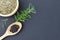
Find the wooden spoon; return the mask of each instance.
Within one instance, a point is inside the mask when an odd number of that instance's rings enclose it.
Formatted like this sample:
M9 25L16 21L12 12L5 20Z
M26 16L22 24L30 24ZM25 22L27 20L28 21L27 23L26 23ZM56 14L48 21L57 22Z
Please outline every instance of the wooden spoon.
M8 36L14 35L18 33L21 29L22 28L22 24L19 22L15 22L13 23L9 26L4 34L4 35L1 36L0 39L1 40ZM10 31L12 27L15 27L13 25L18 25L19 27L19 28L16 32L12 32ZM18 26L16 26L16 27L17 27Z

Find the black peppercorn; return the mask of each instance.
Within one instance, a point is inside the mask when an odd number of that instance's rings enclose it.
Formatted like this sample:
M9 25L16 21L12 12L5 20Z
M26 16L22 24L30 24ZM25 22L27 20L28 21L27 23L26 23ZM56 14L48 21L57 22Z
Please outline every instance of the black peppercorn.
M10 27L12 28L9 30L13 33L18 31L19 27L18 25L14 25Z

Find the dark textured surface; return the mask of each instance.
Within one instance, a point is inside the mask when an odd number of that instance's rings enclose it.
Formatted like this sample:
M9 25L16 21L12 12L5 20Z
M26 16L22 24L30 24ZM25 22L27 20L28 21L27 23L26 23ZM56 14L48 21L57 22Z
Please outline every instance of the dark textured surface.
M3 40L60 40L60 0L20 0L20 6L19 10L23 10L23 9L27 8L28 4L31 3L34 5L37 11L37 13L32 15L32 18L24 23L23 24L23 28L20 33L16 34L18 35L8 37ZM13 21L14 23L14 21L13 17L9 17L9 19L5 28L2 27L2 20L6 19L2 17L0 17L0 35L2 35L5 31L9 24L11 24Z

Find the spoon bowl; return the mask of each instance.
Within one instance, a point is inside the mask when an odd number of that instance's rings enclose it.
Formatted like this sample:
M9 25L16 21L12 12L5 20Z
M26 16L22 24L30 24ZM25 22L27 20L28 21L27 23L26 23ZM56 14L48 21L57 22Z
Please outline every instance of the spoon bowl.
M6 33L9 35L14 35L18 33L21 29L22 28L22 24L19 22L15 22L11 24L7 29ZM13 25L17 25L19 26L19 28L16 32L12 33L10 30ZM16 26L16 27L17 27L18 26Z

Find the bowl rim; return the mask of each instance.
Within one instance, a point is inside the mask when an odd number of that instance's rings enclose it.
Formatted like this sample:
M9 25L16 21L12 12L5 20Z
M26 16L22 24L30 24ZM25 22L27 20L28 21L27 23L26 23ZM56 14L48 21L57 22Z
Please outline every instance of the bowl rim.
M17 11L19 7L19 1L17 0L17 4L16 7L12 12L12 13L4 15L5 14L0 14L0 16L5 17L9 17L15 14Z

